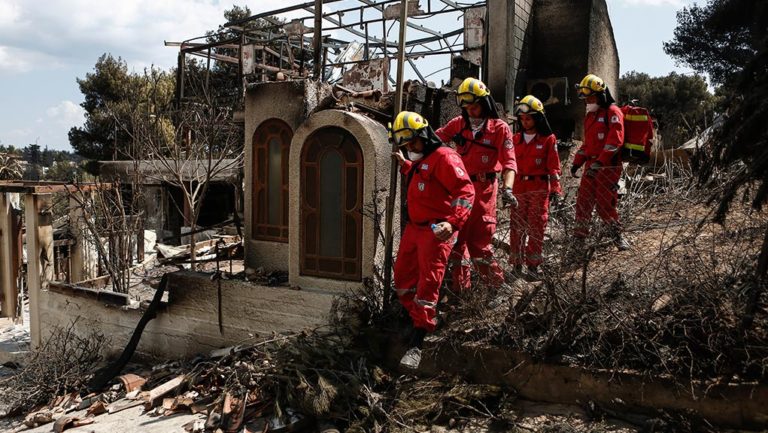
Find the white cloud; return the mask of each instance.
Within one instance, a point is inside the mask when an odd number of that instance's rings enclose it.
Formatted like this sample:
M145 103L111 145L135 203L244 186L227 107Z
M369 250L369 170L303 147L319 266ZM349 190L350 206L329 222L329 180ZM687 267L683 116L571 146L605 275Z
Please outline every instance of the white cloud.
M60 125L69 127L83 124L85 119L85 110L77 104L68 100L60 102L58 105L46 109L46 114L50 120Z
M18 1L6 0L0 0L0 27L10 26L19 18L20 14L20 7Z
M41 52L22 49L0 45L0 73L9 73L14 74L23 73L38 69L58 69L62 66L62 62L55 57Z
M54 57L60 63L94 64L100 54L107 52L125 59L131 67L134 62L144 65L153 64L166 68L176 63L175 48L164 47L163 41L179 41L204 34L208 30L213 30L224 22L223 12L232 7L231 3L214 0L129 0L114 2L99 0L60 0L52 2L43 0L0 0L0 46L7 52L13 49L16 54L23 53L14 67L4 69L22 72L41 68L34 58ZM298 3L304 0L259 0L257 8L251 9L255 13Z

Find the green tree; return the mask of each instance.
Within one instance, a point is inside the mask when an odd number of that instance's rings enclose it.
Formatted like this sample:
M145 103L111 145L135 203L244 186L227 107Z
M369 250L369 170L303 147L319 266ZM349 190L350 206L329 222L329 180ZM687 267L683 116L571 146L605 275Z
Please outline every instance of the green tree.
M687 65L699 72L708 74L713 83L719 85L734 86L737 77L758 52L760 42L758 32L765 30L765 22L760 23L759 15L765 12L765 2L750 0L709 0L706 6L695 5L681 9L677 14L677 24L673 40L664 43L664 51L680 63Z
M712 121L715 98L708 90L707 84L703 76L698 75L690 76L673 73L660 77L652 77L645 73L630 71L621 77L618 85L620 102L624 104L637 100L639 105L646 107L657 120L665 147L669 148L677 146L692 138L699 132L706 128Z
M768 2L749 0L709 0L705 6L693 6L678 13L678 24L672 41L665 43L665 51L679 61L700 72L709 74L713 82L725 88L730 95L727 116L722 128L715 134L709 158L704 161L700 175L702 183L712 179L714 170L732 168L735 172L727 183L723 193L720 197L717 218L723 220L727 215L730 203L744 191L744 186L753 185L757 186L746 190L747 197L751 197L753 208L761 209L768 201L768 105ZM765 276L768 272L768 232L758 263L758 275Z
M68 161L55 161L52 165L46 172L44 176L45 180L65 182L74 182L82 180L82 174L80 168L74 162Z
M104 54L96 62L93 73L88 73L85 78L77 80L85 99L81 105L85 110L86 123L80 127L73 127L69 133L70 143L79 156L92 160L107 160L123 158L130 154L128 147L133 143L131 127L134 121L133 117L140 113L144 122L150 122L154 113L166 110L173 100L174 80L172 74L155 68L146 69L143 74L129 73L127 63L120 58L115 59L111 54Z

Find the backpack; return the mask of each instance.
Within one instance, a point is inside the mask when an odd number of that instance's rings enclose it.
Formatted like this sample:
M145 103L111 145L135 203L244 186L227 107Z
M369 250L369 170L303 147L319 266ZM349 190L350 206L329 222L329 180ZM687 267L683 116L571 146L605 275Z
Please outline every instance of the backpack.
M621 106L621 110L624 115L624 143L622 147L622 156L623 160L631 163L643 164L648 162L650 158L652 144L652 140L654 136L652 119L650 114L646 108L629 105Z

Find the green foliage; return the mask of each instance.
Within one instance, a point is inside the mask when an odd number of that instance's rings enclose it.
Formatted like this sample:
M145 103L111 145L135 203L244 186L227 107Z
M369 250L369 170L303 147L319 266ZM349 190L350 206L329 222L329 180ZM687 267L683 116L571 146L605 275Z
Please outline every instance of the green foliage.
M674 40L665 44L666 52L699 72L708 73L715 83L722 85L727 109L727 117L722 127L715 135L710 153L706 154L700 172L702 182L711 181L716 170L736 166L736 172L727 183L720 198L717 216L720 220L724 219L731 203L745 186L755 185L756 189L747 189L747 197L751 197L753 207L759 209L768 202L768 108L768 2L749 0L709 0L706 6L694 6L682 10L678 15L678 23Z
M679 11L677 15L678 25L674 32L674 40L664 43L664 49L667 54L697 71L708 74L715 85L734 86L736 78L742 71L744 67L757 53L759 41L754 37L753 26L758 25L755 14L760 7L765 8L765 4L759 5L753 0L709 0L706 6L694 5Z
M44 178L45 180L66 182L72 182L81 181L83 176L82 170L80 168L75 162L69 161L57 161L52 164L45 173Z
M692 76L682 75L673 72L666 76L658 77L652 77L647 74L633 71L625 74L619 79L619 99L622 104L630 103L634 99L638 100L637 105L647 107L657 120L666 148L677 146L692 138L712 122L713 110L715 98L708 90L704 77L697 75Z
M146 122L150 122L152 114L166 109L172 103L175 85L172 75L155 68L146 69L143 74L129 73L126 62L119 58L115 59L111 54L103 54L96 63L93 72L86 74L86 78L77 80L85 99L81 105L86 111L86 123L80 127L73 127L69 133L70 143L78 154L91 160L107 160L123 158L128 153L127 148L132 142L132 130L127 126L132 123L130 117L137 112L143 113Z

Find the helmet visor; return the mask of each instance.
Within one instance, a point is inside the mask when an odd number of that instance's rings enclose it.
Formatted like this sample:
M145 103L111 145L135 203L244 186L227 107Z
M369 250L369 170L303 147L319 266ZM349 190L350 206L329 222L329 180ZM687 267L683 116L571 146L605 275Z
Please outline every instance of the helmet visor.
M534 109L529 105L525 103L519 103L515 108L515 112L516 114L523 113L528 113Z
M583 99L596 93L595 91L588 87L577 85L576 86L577 93L579 98Z
M457 104L461 107L465 107L472 104L477 103L481 98L470 92L458 93L456 97Z
M417 135L417 131L411 128L404 128L391 132L391 137L395 144L399 147L403 146L414 139Z

